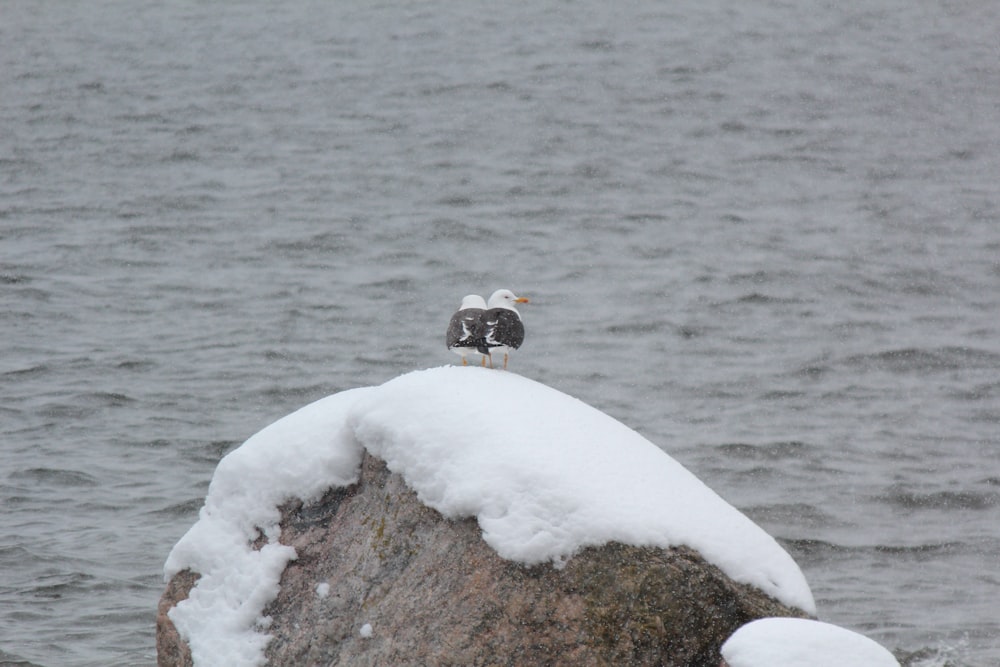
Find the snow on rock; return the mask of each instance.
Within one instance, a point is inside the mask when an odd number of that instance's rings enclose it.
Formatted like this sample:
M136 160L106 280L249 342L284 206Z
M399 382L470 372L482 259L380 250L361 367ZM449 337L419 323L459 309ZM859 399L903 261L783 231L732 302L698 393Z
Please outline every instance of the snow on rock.
M792 618L767 618L748 623L735 632L722 647L722 655L729 667L899 667L899 663L889 651L871 639L841 627L817 621Z
M359 635L363 638L371 638L373 635L373 629L370 623L366 623L359 629Z
M782 602L815 614L813 597L797 564L771 537L656 446L616 420L568 395L513 373L480 368L448 366L405 374L380 386L344 391L309 405L263 429L220 461L198 521L173 549L165 565L166 578L188 568L202 575L189 597L170 610L170 619L188 642L195 664L248 665L262 664L268 619L261 616L265 605L276 596L280 576L295 550L279 543L279 505L292 498L315 500L328 488L355 482L363 448L386 461L390 470L401 475L423 503L451 518L476 516L485 541L503 558L530 564L550 561L558 567L581 548L615 541L640 546L690 546L736 581L754 585Z
M294 549L278 543L280 513L277 506L291 498L315 499L331 486L344 486L356 481L362 448L344 429L347 410L366 389L355 389L318 400L266 427L220 461L198 520L173 548L164 566L167 579L187 568L202 575L188 598L169 611L169 618L190 647L195 665L261 665L268 636L262 632L269 622L262 614L264 606L277 595L280 576L289 560L295 559ZM263 535L268 541L258 550L251 544Z
M689 545L737 581L754 585L781 601L813 614L816 606L799 567L775 540L655 445L611 417L552 388L514 374L478 368L447 367L411 373L392 380L358 399L349 417L351 428L370 453L386 461L391 471L401 474L423 503L452 518L477 516L486 542L504 558L529 564L566 559L582 547L614 541L643 546Z

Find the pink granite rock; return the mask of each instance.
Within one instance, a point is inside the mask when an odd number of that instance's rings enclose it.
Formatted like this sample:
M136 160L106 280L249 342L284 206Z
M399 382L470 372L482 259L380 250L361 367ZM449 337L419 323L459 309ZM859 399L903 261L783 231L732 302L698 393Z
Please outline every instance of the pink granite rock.
M768 616L806 616L805 612L785 606L749 585L736 583L691 549L639 547L614 543L582 550L559 569L547 564L530 567L501 559L483 540L475 518L452 522L421 503L398 475L390 473L383 462L366 454L358 484L330 491L318 502L303 506L299 501L282 507L281 542L295 547L298 557L283 571L280 593L264 610L272 619L266 655L270 665L646 665L719 666L721 644L746 621ZM198 576L184 571L172 579L161 601L157 629L158 658L160 666L191 665L190 653L166 615L170 608L186 597Z

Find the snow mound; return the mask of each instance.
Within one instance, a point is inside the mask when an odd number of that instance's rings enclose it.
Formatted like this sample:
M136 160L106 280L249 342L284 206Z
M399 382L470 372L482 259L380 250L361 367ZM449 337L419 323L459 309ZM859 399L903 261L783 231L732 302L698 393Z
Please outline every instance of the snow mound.
M871 639L841 627L817 621L791 618L765 618L746 624L734 633L722 647L722 654L729 667L899 667L899 663L889 651Z
M815 614L813 598L800 569L776 541L656 446L616 420L568 395L513 373L480 368L450 366L405 374L380 386L344 391L309 405L263 429L220 461L198 521L171 551L164 568L167 579L186 568L202 574L191 595L170 611L170 618L190 646L196 664L262 665L269 620L261 615L265 605L276 596L281 573L296 553L279 542L279 505L292 498L316 500L329 488L356 482L363 449L385 460L390 470L401 475L423 503L451 518L476 516L486 541L502 558L532 564L549 561L558 567L582 548L614 541L641 546L690 546L737 581L752 584L783 602ZM264 548L251 547L264 536Z

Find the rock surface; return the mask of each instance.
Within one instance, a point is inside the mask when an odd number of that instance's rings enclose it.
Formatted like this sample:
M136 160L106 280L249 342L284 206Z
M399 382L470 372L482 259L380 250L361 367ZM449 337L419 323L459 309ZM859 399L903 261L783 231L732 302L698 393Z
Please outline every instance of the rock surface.
M530 567L501 559L482 539L477 520L450 521L424 505L382 461L366 454L358 484L330 491L317 503L291 502L282 507L281 541L294 547L299 557L283 571L279 596L264 610L272 619L266 654L270 665L670 665L718 667L721 645L736 629L753 619L770 616L806 616L805 612L785 606L749 585L736 583L689 548L665 549L612 544L584 549L558 570L550 564ZM157 626L158 665L191 665L190 653L166 616L170 608L186 597L198 576L185 570L172 579L161 601Z
M192 659L191 652L168 617L168 611L178 603L187 598L190 591L198 580L198 575L186 569L172 578L169 582L166 590L159 601L156 625L157 658L158 665L192 667Z

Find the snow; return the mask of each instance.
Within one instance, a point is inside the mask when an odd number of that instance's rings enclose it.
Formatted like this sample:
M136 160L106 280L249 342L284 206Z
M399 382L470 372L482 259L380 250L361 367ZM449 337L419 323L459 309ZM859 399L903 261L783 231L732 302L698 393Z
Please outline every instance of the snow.
M373 630L371 624L367 623L360 628L359 633L362 638L371 638L373 634Z
M813 598L800 569L776 541L651 442L607 415L559 391L510 372L474 367L450 366L409 373L376 387L348 390L310 404L260 431L219 462L197 523L178 542L165 563L166 578L188 568L202 575L189 596L170 611L170 618L189 645L196 665L262 665L270 619L262 616L263 607L277 595L280 577L295 550L279 543L279 505L293 497L315 501L330 487L355 483L364 449L385 460L390 470L401 475L423 503L451 518L476 516L485 541L503 558L529 564L549 562L558 567L583 547L612 541L653 546L689 545L737 581L750 583L788 604L815 614ZM267 541L258 551L251 543L263 536Z
M280 511L276 507L294 496L307 500L317 499L331 486L346 486L356 481L362 453L360 445L343 430L348 408L368 389L356 389L319 400L266 427L220 461L196 523L173 548L164 566L167 578L187 568L202 575L188 597L169 612L170 619L190 647L195 665L263 665L263 652L269 638L264 632L270 620L261 614L265 605L276 597L281 573L296 554L293 548L278 543ZM262 534L269 541L257 551L250 544Z
M318 597L322 599L328 597L329 593L330 587L329 583L324 582L317 585L315 590Z
M817 621L791 618L767 618L755 621L743 626L732 635L722 647L722 655L730 667L899 667L899 663L889 651L871 639L841 627Z

